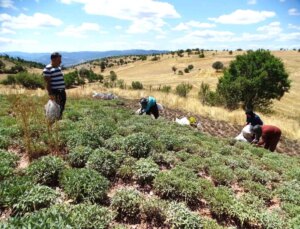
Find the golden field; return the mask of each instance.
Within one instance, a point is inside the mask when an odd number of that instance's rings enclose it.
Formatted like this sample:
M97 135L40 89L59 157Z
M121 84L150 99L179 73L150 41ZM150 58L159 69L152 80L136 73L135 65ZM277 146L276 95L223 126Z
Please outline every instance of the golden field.
M199 58L198 55L185 56L181 58L176 56L164 55L159 61L150 61L150 57L145 61L140 61L121 66L116 66L108 69L101 74L108 75L111 70L115 71L118 75L118 79L123 79L128 86L134 81L139 81L144 84L145 90L140 91L128 90L124 90L117 88L104 88L98 83L87 85L83 88L72 89L68 91L68 96L90 96L93 91L110 91L122 97L136 99L142 96L151 95L155 96L159 102L168 107L180 109L206 116L212 119L228 121L233 124L238 124L243 125L245 122L245 116L242 109L233 111L229 111L220 107L214 107L204 106L199 102L198 93L201 82L208 83L212 89L215 89L218 79L223 73L216 73L211 66L215 61L222 61L226 67L230 62L238 54L243 52L233 52L233 55L229 55L228 52L205 52L205 58ZM300 53L295 51L273 51L272 53L283 61L290 78L292 81L292 86L289 93L285 94L281 101L275 101L273 107L274 113L267 115L259 114L266 124L275 125L281 128L285 136L294 139L300 139ZM182 98L172 93L167 94L155 90L158 86L169 85L173 89L181 82L188 82L194 86L187 98ZM24 93L22 92L44 95L44 91L40 90L33 92L21 89L10 89L0 86L0 93ZM177 67L177 71L182 70L191 64L195 67L190 73L181 76L172 72L172 66ZM78 69L82 67L92 68L96 73L100 73L100 67L89 64L77 66Z

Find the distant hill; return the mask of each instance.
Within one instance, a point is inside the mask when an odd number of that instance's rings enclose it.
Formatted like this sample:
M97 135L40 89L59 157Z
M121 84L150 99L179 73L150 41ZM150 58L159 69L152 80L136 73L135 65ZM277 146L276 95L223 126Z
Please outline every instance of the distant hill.
M145 55L165 53L168 51L158 50L147 50L137 49L133 49L131 50L117 50L98 52L100 51L90 51L68 52L59 52L62 54L63 58L63 65L68 67L74 65L82 63L90 60L108 57L113 56L136 55ZM13 57L19 57L25 60L32 61L45 64L45 65L49 63L50 61L50 53L38 53L16 52L2 52L0 55L6 54Z

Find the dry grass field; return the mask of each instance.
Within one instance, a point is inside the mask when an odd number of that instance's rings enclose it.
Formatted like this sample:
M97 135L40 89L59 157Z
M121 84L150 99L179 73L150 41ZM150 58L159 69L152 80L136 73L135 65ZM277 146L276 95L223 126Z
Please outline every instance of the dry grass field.
M159 102L168 107L173 108L180 109L202 115L217 120L223 120L233 124L244 124L245 120L245 116L243 110L229 111L220 107L214 107L204 106L199 102L198 93L201 82L208 83L212 89L215 89L218 79L223 73L216 73L211 66L215 61L219 61L223 62L226 68L236 55L243 53L241 52L233 52L233 55L229 55L228 52L205 52L205 58L199 58L198 55L185 56L181 58L176 56L164 55L159 61L150 61L150 57L145 61L140 61L121 66L116 66L108 69L100 74L108 75L111 70L115 71L120 79L124 80L127 85L130 86L132 81L139 81L143 84L145 89L140 91L128 90L123 90L116 88L108 89L103 87L99 84L91 84L82 88L73 89L68 91L69 96L90 96L93 91L110 91L117 94L122 97L136 99L142 96L151 95L155 96ZM260 114L266 124L275 125L281 128L286 136L292 139L300 139L300 53L295 51L274 51L272 53L283 61L292 81L292 86L289 93L285 94L281 101L274 101L273 113L268 115ZM174 90L176 86L183 82L193 84L193 88L187 98L182 98L172 93L166 94L154 89L160 86L169 85ZM172 70L172 66L177 67L177 72L184 69L191 64L195 67L190 73L182 75L175 74ZM10 89L0 86L0 93L22 93L27 90L21 89ZM89 64L77 66L77 70L83 67L92 68L94 72L100 73L100 67ZM39 90L32 92L26 92L40 95L44 95L44 91ZM40 70L31 69L29 70L39 74Z

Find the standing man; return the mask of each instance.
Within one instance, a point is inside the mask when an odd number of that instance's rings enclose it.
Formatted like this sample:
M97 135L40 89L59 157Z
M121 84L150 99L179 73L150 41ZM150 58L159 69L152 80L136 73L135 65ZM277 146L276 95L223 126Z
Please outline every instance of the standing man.
M155 98L151 96L147 97L149 98L141 98L140 101L141 106L140 115L143 115L141 114L146 113L148 115L149 115L153 114L156 120L159 116L159 113Z
M261 125L257 125L253 127L252 132L254 133L255 137L255 139L251 142L260 146L264 145L264 148L269 150L272 152L275 150L278 143L280 139L281 135L281 131L278 127L269 125L265 125L259 126ZM261 136L261 140L259 142L259 140Z
M51 63L46 66L43 71L44 78L46 82L46 86L48 93L50 99L55 101L56 103L60 105L60 120L62 117L66 101L65 83L64 80L63 74L61 70L60 63L61 65L61 54L57 52L55 52L51 54Z

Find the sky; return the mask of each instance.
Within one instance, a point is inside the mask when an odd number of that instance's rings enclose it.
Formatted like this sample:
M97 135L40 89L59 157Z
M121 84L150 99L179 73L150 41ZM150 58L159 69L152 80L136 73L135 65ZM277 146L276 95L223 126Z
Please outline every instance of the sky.
M261 48L274 50L282 48L289 49L300 48L300 0L0 0L0 52L17 51L31 52L76 51L100 51L138 49L174 50L191 48L216 49L220 50L227 49L234 50L238 48L247 49L257 49Z

